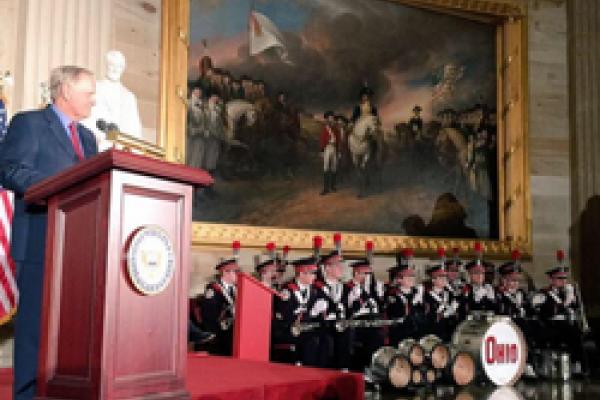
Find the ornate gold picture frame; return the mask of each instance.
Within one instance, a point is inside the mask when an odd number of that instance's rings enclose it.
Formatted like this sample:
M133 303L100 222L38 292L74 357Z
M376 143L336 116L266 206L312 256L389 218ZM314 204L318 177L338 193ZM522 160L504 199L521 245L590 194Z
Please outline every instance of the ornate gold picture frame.
M512 249L518 248L526 255L531 255L531 221L527 136L527 22L525 3L518 0L387 0L406 5L423 8L496 25L497 68L498 168L499 240L487 240L481 241L489 257L507 258ZM188 55L189 39L189 0L162 0L161 95L160 99L162 128L168 133L162 136L159 145L165 149L167 160L181 163L185 161L185 141ZM245 247L262 247L268 240L297 249L311 249L312 236L317 234L330 238L333 232L194 222L193 227L193 246L210 248L229 246L232 240L240 240ZM344 248L347 253L363 253L365 240L373 240L377 253L388 254L405 247L413 247L419 255L433 253L439 247L459 247L464 254L472 251L474 240L352 233L343 233ZM334 245L326 239L325 245L330 247Z

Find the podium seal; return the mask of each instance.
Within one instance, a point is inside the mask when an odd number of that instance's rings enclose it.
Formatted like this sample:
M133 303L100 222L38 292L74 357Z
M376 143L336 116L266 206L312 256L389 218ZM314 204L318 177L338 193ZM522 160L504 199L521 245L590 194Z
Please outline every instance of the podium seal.
M132 234L127 254L127 271L130 279L135 288L144 295L155 295L161 293L169 285L174 273L174 256L173 245L167 233L163 228L153 225L148 225L137 230Z

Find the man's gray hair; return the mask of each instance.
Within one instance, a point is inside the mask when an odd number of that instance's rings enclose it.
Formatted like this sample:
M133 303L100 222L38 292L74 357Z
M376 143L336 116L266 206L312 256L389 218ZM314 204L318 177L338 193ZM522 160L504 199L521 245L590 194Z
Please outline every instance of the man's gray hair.
M82 75L92 77L93 73L89 69L77 66L68 65L55 68L51 71L50 78L50 83L49 87L50 91L50 96L53 102L60 96L61 89L65 83L70 83L78 81Z

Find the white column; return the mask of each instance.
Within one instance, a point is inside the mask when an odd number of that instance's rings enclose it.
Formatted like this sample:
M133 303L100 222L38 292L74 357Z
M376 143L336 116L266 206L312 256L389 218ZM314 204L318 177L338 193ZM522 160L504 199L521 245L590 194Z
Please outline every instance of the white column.
M40 83L47 81L51 69L59 65L74 64L88 68L99 75L104 70L104 56L112 40L112 0L20 0L20 5L18 38L15 51L16 56L15 71L14 109L19 110L39 107L41 95Z

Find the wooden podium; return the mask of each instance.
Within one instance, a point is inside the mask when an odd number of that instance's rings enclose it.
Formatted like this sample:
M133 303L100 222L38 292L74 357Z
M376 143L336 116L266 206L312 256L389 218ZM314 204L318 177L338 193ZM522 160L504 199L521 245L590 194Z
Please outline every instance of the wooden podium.
M48 201L48 231L46 248L44 292L37 394L37 399L189 399L185 388L188 317L188 269L191 239L192 186L208 186L213 180L206 172L116 150L109 150L35 186L26 193L26 202ZM148 226L158 227L170 249L171 278L163 280L164 290L150 294L135 280L127 260L130 242L135 233ZM153 268L164 263L164 253L144 255L148 262L138 268Z
M238 294L236 300L236 307L233 344L233 357L240 359L258 361L269 361L270 349L271 327L273 296L279 296L278 292L267 287L251 276L241 272L238 276Z

